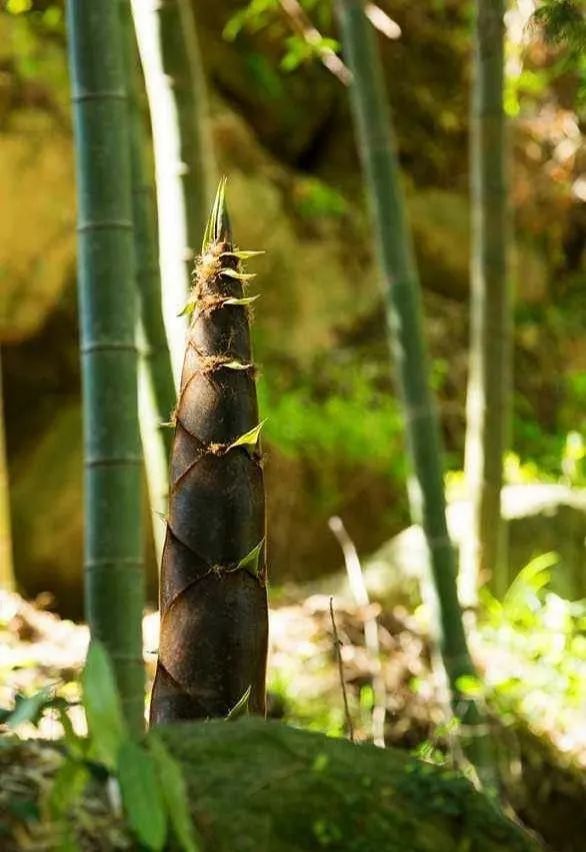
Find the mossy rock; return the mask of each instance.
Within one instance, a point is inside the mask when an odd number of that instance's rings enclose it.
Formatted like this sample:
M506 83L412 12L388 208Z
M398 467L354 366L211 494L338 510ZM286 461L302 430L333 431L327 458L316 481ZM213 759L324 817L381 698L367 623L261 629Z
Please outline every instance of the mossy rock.
M185 724L158 729L183 768L188 785L193 817L203 839L203 852L299 852L326 849L341 852L464 852L538 851L540 844L507 819L460 774L439 769L393 749L383 750L292 728L279 723L249 718L234 723L214 722L191 725Z
M163 727L156 729L181 765L187 785L191 814L200 836L199 852L313 852L323 849L333 852L536 852L544 847L520 827L508 819L463 776L425 763L395 749L382 750L252 717L229 723L220 720ZM18 852L22 849L60 849L65 823L52 821L47 805L64 758L60 743L33 740L6 740L0 741L0 766L3 782L0 798L0 830L3 852ZM105 791L103 773L94 773L80 800L74 803L69 815L67 835L78 842L76 848L98 852L138 848L123 817ZM164 848L178 849L172 838Z

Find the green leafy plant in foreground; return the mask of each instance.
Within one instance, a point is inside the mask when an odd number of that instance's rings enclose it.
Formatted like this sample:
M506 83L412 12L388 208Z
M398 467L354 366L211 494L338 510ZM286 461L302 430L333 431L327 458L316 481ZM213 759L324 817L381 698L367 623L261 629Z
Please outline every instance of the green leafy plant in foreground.
M141 739L132 736L122 712L120 699L108 653L100 642L94 642L90 646L82 679L83 701L87 721L88 737L81 737L74 732L68 713L69 703L48 687L32 696L20 698L11 712L3 712L0 721L13 731L24 722L37 723L47 709L56 710L64 730L63 744L65 757L57 771L47 797L41 804L40 813L58 826L60 839L59 852L76 852L80 847L73 823L73 813L93 779L105 782L114 811L117 801L121 801L129 829L144 849L157 851L163 849L171 832L178 847L186 852L198 852L200 845L190 815L186 787L181 768L159 737L153 731Z
M480 626L482 641L490 648L498 647L501 661L510 661L487 672L487 689L489 700L503 717L512 712L554 737L564 739L566 748L573 748L583 729L583 709L586 703L586 600L569 601L550 591L551 573L559 561L556 553L545 553L534 559L523 568L509 588L501 603L486 592L482 596L485 614ZM546 730L549 723L554 729Z

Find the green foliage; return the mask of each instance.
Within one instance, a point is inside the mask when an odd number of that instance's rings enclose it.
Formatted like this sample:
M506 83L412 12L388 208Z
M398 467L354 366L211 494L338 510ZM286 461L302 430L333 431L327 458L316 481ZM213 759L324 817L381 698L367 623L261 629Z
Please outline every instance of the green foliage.
M341 458L379 470L388 471L391 476L398 479L404 475L405 465L402 438L402 420L398 404L389 392L387 379L374 364L336 363L317 363L311 372L298 374L293 383L277 373L268 372L260 376L258 386L260 407L267 420L265 431L268 440L286 454L292 456L305 456L325 463L327 459Z
M566 436L562 460L562 470L565 477L569 484L574 487L586 487L586 441L583 435L576 431L571 431Z
M90 646L82 679L84 703L89 733L92 745L91 756L112 770L116 767L120 747L128 734L115 681L114 674L108 653L102 644L94 641Z
M260 556L264 543L264 537L251 551L238 562L237 570L245 569L253 576L258 577Z
M288 20L289 10L284 8L279 0L250 0L249 3L232 15L224 29L224 38L233 42L243 31L253 34L268 28L279 32L284 50L280 63L281 70L291 73L302 65L313 61L328 51L339 53L341 44L334 38L322 35L314 26L327 27L331 26L331 11L328 4L320 0L301 0L299 17L292 21ZM312 16L306 19L305 12Z
M9 729L14 730L20 725L26 722L37 724L45 710L53 706L55 701L51 688L45 688L30 696L19 694L15 696L15 708L11 711L3 709L0 712L0 723L5 724Z
M171 827L182 852L198 852L199 842L189 814L189 803L181 768L154 732L139 740L131 736L123 717L111 662L104 646L97 642L91 642L83 675L83 701L88 730L87 739L74 734L68 714L68 702L54 694L54 690L46 688L30 697L18 697L14 710L1 712L0 722L12 730L25 722L37 723L46 710L57 709L65 732L63 744L65 757L59 768L41 809L51 821L58 823L62 841L58 852L78 852L79 848L71 816L93 778L109 778L115 788L119 788L129 826L144 849L157 851L164 848Z
M304 219L338 218L344 215L348 209L348 203L341 193L318 178L304 176L295 181L292 192L292 199L296 212Z
M541 27L547 40L555 44L566 44L577 50L582 50L586 45L586 12L582 0L546 0L535 12L533 16L534 23Z
M581 730L581 714L586 703L586 601L568 601L549 591L551 572L557 564L557 554L549 553L532 560L520 573L511 585L501 604L485 590L483 594L485 613L481 626L481 635L488 648L498 648L501 659L508 659L507 664L494 670L493 679L487 685L489 700L505 718L512 712L554 735L571 739L572 732ZM555 732L548 730L555 723Z
M0 54L7 71L14 74L18 83L36 81L45 84L50 80L60 107L64 110L67 106L67 76L63 50L64 30L64 18L62 5L55 3L34 3L30 0L8 0L5 7L7 13L1 23L0 36Z
M285 71L293 71L301 65L305 63L311 62L320 57L324 51L338 52L340 48L339 42L334 39L321 36L313 41L309 42L301 36L297 35L289 36L285 41L286 51L281 61L281 68Z
M186 852L198 852L198 842L193 824L189 815L189 801L184 777L180 767L163 742L155 733L149 733L149 750L157 765L160 787L166 804L169 821L182 849Z
M165 809L165 801L161 794L156 773L157 767L149 752L131 740L125 740L121 745L118 755L117 773L123 801L130 825L137 837L148 849L161 850L165 842L167 830L167 817Z

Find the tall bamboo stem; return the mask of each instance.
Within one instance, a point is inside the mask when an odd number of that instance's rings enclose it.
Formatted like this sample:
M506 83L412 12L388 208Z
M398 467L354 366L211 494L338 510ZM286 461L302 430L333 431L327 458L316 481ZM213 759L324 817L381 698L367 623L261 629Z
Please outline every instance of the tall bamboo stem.
M189 0L132 0L132 8L148 96L153 129L159 227L159 254L163 293L163 308L176 386L179 382L186 326L185 318L177 316L187 297L194 258L200 247L207 214L212 169L211 148L207 133L207 110L204 80L199 55L193 11Z
M460 577L461 602L468 606L476 605L478 584L491 578L496 595L505 594L507 581L505 535L500 503L503 475L503 456L508 436L511 341L510 310L506 263L506 236L505 119L503 105L503 84L504 0L476 0L474 71L471 110L471 194L472 228L471 295L471 327L465 456L465 474L472 507L472 524L469 536L463 547Z
M144 594L141 523L141 465L137 411L136 303L133 270L132 217L127 110L118 4L112 0L71 0L67 4L70 66L76 150L78 210L78 269L84 422L84 455L86 512L85 547L86 611L92 637L103 641L111 656L126 716L133 730L141 730L144 717L144 682L141 629Z
M168 501L168 470L171 447L171 431L162 425L170 420L175 403L175 390L170 355L162 313L162 297L158 253L154 191L145 162L146 136L139 95L141 78L130 4L130 0L121 0L120 7L124 41L125 63L128 96L133 219L134 225L135 272L140 308L140 322L138 331L139 359L139 404L140 426L152 517L153 531L158 564L161 560L165 532L162 518L166 517Z
M0 590L7 591L14 591L16 587L14 568L12 543L8 469L8 464L5 439L3 395L2 373L1 360L0 361Z
M419 492L421 521L427 542L438 613L440 648L450 687L453 710L474 729L469 752L479 772L488 775L488 744L477 705L460 687L462 675L474 675L474 667L469 654L457 595L454 551L447 531L442 471L442 455L437 414L427 380L427 358L421 325L420 286L408 224L381 64L371 28L366 18L361 0L338 0L345 58L353 74L353 82L350 88L357 136L372 210L376 244L385 283L389 337L395 362L406 425L408 447Z

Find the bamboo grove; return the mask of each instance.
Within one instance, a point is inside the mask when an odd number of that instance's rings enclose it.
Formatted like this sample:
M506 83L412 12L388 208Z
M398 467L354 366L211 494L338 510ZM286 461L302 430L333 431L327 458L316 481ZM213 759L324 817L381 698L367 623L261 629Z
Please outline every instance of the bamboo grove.
M139 444L137 386L140 371L140 419L152 510L167 517L160 577L161 632L150 723L228 715L243 703L253 713L264 715L268 626L265 501L259 419L250 328L251 297L244 291L250 277L240 263L255 254L235 246L221 181L194 268L195 246L200 244L211 169L205 125L205 96L191 5L181 0L149 4L136 0L68 0L68 25L77 158L80 316L83 375L87 521L85 566L88 619L92 636L104 641L111 655L128 718L138 731L144 718L141 619L144 600L141 519L142 458ZM352 76L350 88L356 132L372 214L373 234L384 282L387 325L406 428L408 452L419 496L412 506L413 520L421 523L427 541L441 652L454 711L465 722L467 751L484 782L494 783L492 757L481 708L460 684L475 677L457 595L455 558L446 523L441 443L422 329L419 283L378 52L361 0L336 0L345 58ZM137 69L135 30L149 102L156 176L156 209L145 157L150 141L141 107L142 78ZM495 251L503 249L501 214L492 229ZM173 375L183 358L176 405ZM486 157L477 156L477 173L485 175ZM160 430L172 407L171 433ZM480 70L486 91L490 64ZM495 176L484 176L479 195ZM485 192L480 204L485 211L490 199ZM484 315L479 295L475 311ZM137 343L143 354L138 368ZM502 316L503 301L494 309Z
M374 224L376 245L384 278L390 346L395 362L406 427L408 447L417 484L418 497L414 510L414 520L421 522L427 542L438 623L440 649L449 684L454 712L474 730L468 744L469 755L483 779L493 784L491 745L483 731L485 727L479 705L459 687L463 678L475 676L466 640L457 593L455 555L447 529L443 483L442 454L437 416L428 383L427 359L421 326L420 286L406 214L394 142L391 133L392 123L384 88L382 70L373 35L360 0L338 0L338 5L345 56L353 76L351 91L358 145L361 153Z

